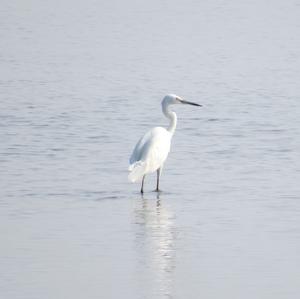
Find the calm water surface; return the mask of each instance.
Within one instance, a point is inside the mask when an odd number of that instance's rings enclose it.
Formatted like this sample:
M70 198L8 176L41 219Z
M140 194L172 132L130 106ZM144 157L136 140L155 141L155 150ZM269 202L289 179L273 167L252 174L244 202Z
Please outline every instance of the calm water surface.
M147 299L160 298L270 298L274 299L299 298L300 288L300 86L300 7L297 1L166 1L66 1L4 1L0 13L1 52L0 85L0 297L8 299L63 298ZM165 93L174 93L204 105L200 110L194 107L175 107L179 120L170 155L163 172L161 184L163 192L158 195L152 191L155 187L155 175L147 178L144 197L139 194L139 185L127 183L128 159L137 140L151 126L168 124L161 113L160 102Z

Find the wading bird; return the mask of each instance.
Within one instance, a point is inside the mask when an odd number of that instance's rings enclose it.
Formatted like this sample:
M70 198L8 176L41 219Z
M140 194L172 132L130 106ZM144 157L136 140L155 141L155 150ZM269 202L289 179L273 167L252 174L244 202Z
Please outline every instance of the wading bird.
M177 123L177 117L175 112L169 110L170 105L179 104L187 104L201 107L201 105L184 100L178 96L171 94L165 96L162 102L162 110L164 114L170 121L168 128L166 129L162 127L154 127L149 131L139 140L134 149L129 161L130 165L128 170L130 171L128 178L132 183L142 179L141 192L142 194L144 191L144 182L146 174L157 172L157 182L155 191L159 192L159 182L162 168L170 150L171 140L175 131Z

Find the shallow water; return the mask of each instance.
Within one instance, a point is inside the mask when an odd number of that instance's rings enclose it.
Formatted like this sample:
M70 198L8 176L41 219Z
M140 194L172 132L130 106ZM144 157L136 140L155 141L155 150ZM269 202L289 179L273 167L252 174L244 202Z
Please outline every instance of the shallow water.
M300 5L295 1L209 1L153 1L146 3L130 1L85 1L80 3L71 1L5 1L0 12L1 60L0 77L0 266L0 298L181 298L297 298L300 291L300 185L300 86ZM162 175L160 195L155 193L155 175L147 176L144 197L139 194L139 185L127 183L128 158L138 138L153 125L167 125L160 109L160 102L165 93L174 93L204 105L201 109L194 107L175 107L179 119L170 154Z

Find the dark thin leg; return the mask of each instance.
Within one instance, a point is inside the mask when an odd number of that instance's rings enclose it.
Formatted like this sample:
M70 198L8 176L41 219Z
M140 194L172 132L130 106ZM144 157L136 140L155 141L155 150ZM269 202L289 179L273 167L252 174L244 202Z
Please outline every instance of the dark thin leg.
M145 176L144 174L142 181L141 191L139 192L144 193L143 189L144 185L144 182Z
M159 192L160 191L159 188L159 183L161 170L160 167L157 171L157 181L156 190L155 191Z

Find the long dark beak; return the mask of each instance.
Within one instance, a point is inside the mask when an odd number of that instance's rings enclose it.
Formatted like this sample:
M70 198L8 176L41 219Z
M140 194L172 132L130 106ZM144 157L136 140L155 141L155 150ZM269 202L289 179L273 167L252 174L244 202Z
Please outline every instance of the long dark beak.
M183 104L189 104L190 105L202 107L202 105L195 103L184 100L179 99L179 101Z

